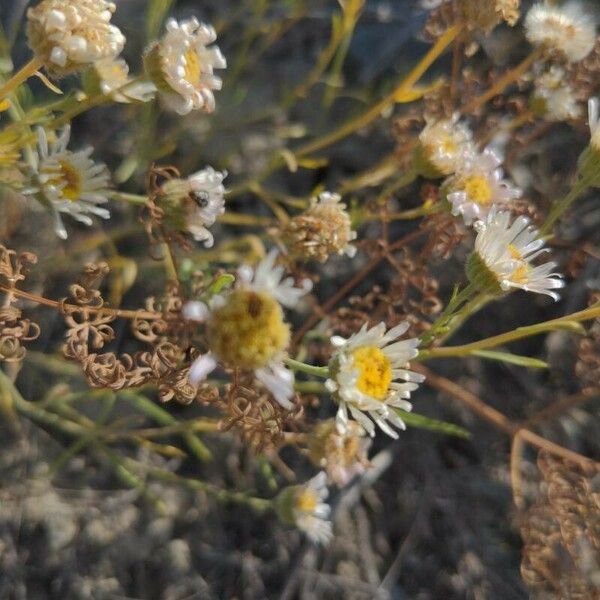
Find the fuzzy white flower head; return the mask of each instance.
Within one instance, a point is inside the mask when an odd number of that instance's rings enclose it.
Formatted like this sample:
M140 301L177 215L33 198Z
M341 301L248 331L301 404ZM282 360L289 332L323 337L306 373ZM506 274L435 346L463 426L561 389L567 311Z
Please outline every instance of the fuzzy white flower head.
M475 250L469 258L467 268L469 279L483 290L497 294L517 289L547 295L558 301L559 297L554 290L565 286L560 274L554 272L557 263L549 262L534 266L532 261L547 251L537 230L529 225L529 220L521 215L513 221L509 212L499 212L493 209L485 220L477 224L478 232L475 242Z
M424 176L435 178L451 174L464 162L465 157L475 152L475 147L472 140L472 133L466 125L458 121L458 116L456 115L451 119L446 119L435 121L429 121L419 135L419 144L416 157L418 168Z
M532 100L533 111L538 112L546 119L552 121L562 121L571 119L575 119L581 116L581 108L578 103L573 89L566 81L566 72L560 67L553 65L548 71L535 80L535 89Z
M332 393L339 406L336 418L336 422L340 432L346 432L348 424L348 412L372 437L375 433L375 424L394 439L399 436L391 425L401 429L406 429L404 422L394 409L409 411L413 408L408 399L425 377L408 369L408 362L417 356L420 340L413 338L400 341L395 341L407 331L409 324L404 322L386 332L385 324L381 323L369 329L366 324L355 334L347 340L336 337L332 338L332 343L338 347L330 362L330 378L326 382L326 386Z
M193 110L202 110L209 113L215 110L215 100L213 91L222 89L222 80L214 74L214 69L226 69L227 63L217 46L206 47L215 41L217 36L213 27L199 22L195 17L180 23L173 19L167 21L165 34L162 39L152 45L147 52L145 58L146 71L158 89L162 104L168 109L182 115L187 114Z
M283 279L284 268L276 265L277 251L273 250L253 269L249 267L240 267L236 287L225 294L212 299L210 307L200 302L188 302L184 308L184 316L189 319L206 322L209 353L202 356L191 366L190 381L197 385L219 363L229 366L253 371L257 379L270 391L277 402L285 409L294 408L291 400L294 394L294 373L286 368L283 362L290 339L289 325L285 322L281 305L292 308L310 288L309 282L305 282L302 288L296 288L292 278Z
M84 75L84 81L93 93L98 91L107 96L111 96L114 101L122 103L140 102L144 103L154 99L156 88L153 83L145 81L135 82L129 78L129 67L124 59L118 58L107 58L96 62L92 66Z
M109 211L101 206L108 201L108 190L110 182L110 176L105 164L95 163L90 158L94 148L89 147L81 151L73 152L67 149L70 136L70 126L65 126L62 132L54 142L49 143L44 128L38 128L38 152L34 154L32 185L23 192L37 195L54 211L56 219L56 234L63 239L67 239L67 233L59 213L68 214L80 222L88 226L92 224L91 214L107 219L110 217Z
M186 230L190 232L196 241L203 242L206 247L212 247L214 240L213 236L208 229L225 210L225 195L226 191L223 182L228 173L216 171L210 166L184 179L176 178L169 180L162 185L161 190L160 203L165 207L167 217L177 229Z
M304 484L284 488L277 498L276 505L279 516L286 522L294 525L304 533L312 542L324 544L328 543L333 536L332 525L329 519L331 510L326 500L328 496L327 477L325 472L321 472Z
M521 191L505 180L503 171L500 166L502 162L495 152L487 148L483 153L466 157L463 163L457 168L456 173L445 182L444 187L447 191L447 199L451 206L452 214L456 216L461 215L466 225L470 225L475 221L485 218L493 207L508 206L512 200L521 197Z
M118 57L124 46L125 38L119 29L109 22L116 8L115 3L104 0L43 0L39 4L29 9L27 15L28 19L27 32L30 47L48 70L53 74L61 76L77 71L99 60Z
M573 1L561 6L556 6L543 2L535 4L528 13L525 20L525 29L527 38L534 46L542 46L549 50L559 52L572 62L580 61L591 52L596 42L596 24L592 15L586 12L579 2Z

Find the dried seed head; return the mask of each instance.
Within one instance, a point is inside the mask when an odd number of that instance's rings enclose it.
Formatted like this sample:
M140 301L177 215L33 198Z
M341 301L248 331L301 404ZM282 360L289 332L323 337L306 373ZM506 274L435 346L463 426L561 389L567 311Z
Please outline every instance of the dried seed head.
M363 429L356 423L352 421L348 423L348 429L343 433L338 432L334 418L317 424L310 434L308 446L309 456L314 465L325 470L329 479L340 487L347 485L353 477L364 472L368 464L367 451L370 444L370 439L365 437Z
M518 20L520 15L520 0L486 0L477 2L472 0L458 0L457 7L459 18L469 29L476 29L488 33L503 21L507 22L510 26L514 26Z
M283 353L289 344L290 334L289 326L285 323L281 306L270 294L247 289L237 289L227 296L224 304L212 312L210 319L207 324L208 343L211 350L224 365L246 369L261 369L270 364L275 358Z
M109 22L116 8L114 3L103 0L43 0L38 5L28 10L27 32L29 45L35 54L43 63L46 69L55 76L64 76L77 71L99 60L117 57L123 49L125 38L119 29Z
M284 237L292 253L303 260L317 260L323 263L333 254L355 256L356 248L350 243L358 236L352 229L351 220L346 210L346 205L342 203L339 195L326 192L320 194L318 198L312 198L308 209L301 214L291 219L284 229Z
M535 90L530 102L531 109L536 113L551 121L562 121L581 117L581 108L578 103L576 98L575 91L568 82L566 73L563 68L553 65L550 69L540 76L535 81Z
M531 44L562 55L570 62L576 62L585 58L592 50L596 42L596 26L592 14L587 14L579 2L569 2L562 6L554 6L543 1L534 5L527 14L525 21L526 35Z

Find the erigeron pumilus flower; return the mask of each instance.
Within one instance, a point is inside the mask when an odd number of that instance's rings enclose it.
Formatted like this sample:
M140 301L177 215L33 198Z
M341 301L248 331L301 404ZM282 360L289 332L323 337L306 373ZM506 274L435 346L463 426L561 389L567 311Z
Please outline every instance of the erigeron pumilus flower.
M286 368L283 362L290 340L290 326L285 322L282 306L292 309L310 289L310 283L307 279L301 288L296 287L292 278L284 278L284 267L275 265L278 254L274 249L258 265L256 269L246 266L239 269L235 288L222 296L216 296L211 300L210 307L200 302L189 302L184 309L184 318L205 322L207 342L210 352L199 357L191 367L189 379L192 383L198 384L220 363L226 366L254 371L255 376L271 393L277 402L285 409L294 408L291 402L294 392L294 373Z
M144 60L146 71L158 89L162 104L168 109L182 115L187 114L193 110L202 110L209 113L215 110L215 100L213 91L221 89L222 80L214 74L214 69L226 69L227 63L217 46L208 47L217 37L213 27L199 22L195 17L180 23L173 19L168 20L166 26L167 30L162 39L151 45L147 52Z
M530 225L527 217L519 216L513 221L509 212L492 210L485 221L480 221L477 226L478 230L474 251L470 256L467 263L467 273L471 282L478 286L481 291L497 295L516 289L547 295L558 301L559 296L554 290L565 286L560 274L555 272L556 262L547 262L534 267L532 263L536 258L547 251L544 247L544 241L540 239L538 231Z
M197 242L203 242L205 247L212 247L214 240L213 236L208 229L225 210L225 195L226 191L223 182L228 173L216 171L211 167L207 167L186 178L173 178L162 185L159 199L160 205L164 207L167 220L175 229L188 231Z
M363 473L368 465L367 452L372 440L365 436L364 430L356 421L348 421L344 432L339 432L334 419L318 422L310 433L308 440L308 455L313 464L327 472L328 479L340 487L347 485L354 477Z
M501 167L502 161L493 150L487 149L481 154L473 154L465 158L454 174L443 184L447 199L451 206L452 214L462 216L466 225L471 225L474 221L483 219L493 207L508 206L512 200L521 197L521 191L505 180L503 171Z
M385 324L381 323L369 329L366 324L355 334L346 340L338 337L332 338L332 342L337 348L330 362L330 377L326 382L327 389L332 392L334 399L339 405L336 417L336 424L341 433L348 431L349 414L362 426L369 435L374 436L376 425L393 438L397 438L398 434L391 426L405 430L405 423L394 409L409 411L413 408L408 400L411 394L425 378L421 375L407 369L409 361L417 356L419 340L414 338L397 341L408 329L409 324L404 322L386 332Z
M306 483L302 485L290 486L283 489L276 499L276 505L277 513L284 522L295 525L299 529L313 542L324 544L328 543L333 536L332 523L328 520L331 510L326 501L328 496L327 477L324 472L320 472Z
M56 222L55 228L57 235L63 239L67 239L67 232L59 214L68 214L78 221L88 226L92 224L91 214L106 219L110 217L109 211L101 205L107 202L108 190L110 183L110 175L104 164L94 162L90 157L93 151L92 146L78 152L73 152L67 149L70 136L70 128L67 124L55 141L49 143L46 132L42 127L38 128L38 151L34 155L32 185L24 193L35 194L54 211Z
M535 79L535 88L531 102L531 106L534 112L551 121L561 121L578 118L581 114L581 109L578 103L573 88L569 85L565 70L560 67L553 65L547 72Z
M459 0L456 4L460 20L470 29L478 29L488 33L503 21L507 22L510 26L514 26L518 20L520 15L520 0L485 0L481 1L473 0Z
M531 44L543 47L548 50L558 52L571 62L577 62L586 57L592 50L596 42L596 26L593 16L584 10L579 2L573 1L560 6L553 5L545 2L536 3L529 11L525 20L525 30L527 38Z
M419 143L415 152L415 164L420 173L425 177L436 178L451 174L464 162L465 157L475 152L475 147L472 140L472 133L466 125L459 122L456 116L451 119L446 119L435 121L429 121L419 135Z
M107 58L96 62L85 72L83 77L86 91L91 95L100 93L107 96L111 96L114 101L122 103L141 102L147 102L153 99L156 92L156 88L153 83L146 81L133 81L129 76L129 67L124 59L118 58Z
M27 33L30 47L49 72L58 76L63 76L81 69L99 60L118 57L124 46L125 38L119 29L109 22L116 8L115 3L104 0L44 0L27 11Z
M290 219L284 230L284 236L293 254L307 260L314 259L324 263L332 254L345 255L352 257L356 254L356 248L351 242L356 239L357 235L352 229L350 217L346 210L346 205L342 203L340 195L327 192L323 192L316 198L311 198L309 208L301 214Z

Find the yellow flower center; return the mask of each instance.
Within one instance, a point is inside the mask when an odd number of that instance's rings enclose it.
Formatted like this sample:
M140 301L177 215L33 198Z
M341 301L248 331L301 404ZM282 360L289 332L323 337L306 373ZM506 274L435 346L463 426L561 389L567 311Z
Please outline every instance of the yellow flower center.
M202 72L201 67L200 61L195 48L190 48L185 54L185 79L194 84L199 83Z
M485 206L491 203L493 195L491 186L487 178L481 175L473 175L466 178L464 182L464 190L470 199L480 205Z
M519 261L518 265L513 271L510 276L510 280L516 283L522 284L527 282L529 276L530 266L528 262L523 259L523 256L516 246L510 244L508 248L510 254L513 259Z
M66 161L59 161L60 171L53 177L48 179L47 183L57 187L62 186L60 193L64 199L72 201L79 201L81 194L81 176L78 170L73 165Z
M273 358L285 350L289 344L290 334L289 326L283 321L283 312L279 303L268 294L247 290L235 290L228 298L223 306L214 311L207 328L209 348L228 366L250 369L262 368L268 365Z
M392 379L392 369L390 361L381 349L373 346L364 346L352 351L353 365L359 372L359 377L357 383L357 387L361 392L378 400L383 400L387 395Z
M312 489L304 489L296 496L295 501L295 506L296 510L306 513L314 513L316 510L318 502L318 498Z
M458 152L458 146L453 136L448 133L444 133L440 138L439 143L440 148L447 154L454 154Z

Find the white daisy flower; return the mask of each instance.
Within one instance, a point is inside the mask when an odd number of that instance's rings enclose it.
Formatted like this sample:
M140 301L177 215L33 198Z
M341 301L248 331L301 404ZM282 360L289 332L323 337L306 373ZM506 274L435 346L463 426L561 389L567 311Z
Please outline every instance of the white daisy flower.
M492 149L485 149L483 153L466 157L461 165L457 167L456 173L445 182L446 197L451 206L452 215L462 215L465 224L469 226L475 221L485 218L492 207L496 207L509 205L511 201L521 196L521 191L503 178L504 173L501 167L502 161Z
M111 96L114 101L122 103L140 102L144 103L152 100L156 92L156 88L153 83L146 81L133 82L129 77L129 67L124 59L108 58L95 62L92 66L84 75L84 80L87 92L88 87L92 93L100 92L104 95Z
M466 125L458 121L458 114L451 119L446 119L435 121L429 120L419 136L419 145L416 152L416 159L417 167L424 176L434 178L452 174L462 163L466 157L475 152L475 147L472 140L472 133Z
M63 239L67 239L67 232L59 213L68 214L83 224L90 226L92 222L90 215L95 215L105 219L110 217L109 211L101 205L108 201L108 190L110 183L110 176L105 164L95 163L90 158L94 148L89 147L81 151L73 152L67 149L70 136L70 128L67 124L55 141L49 144L44 128L37 128L38 140L38 152L34 153L33 172L33 185L23 192L38 195L54 211L56 218L56 234Z
M564 287L564 282L559 274L554 271L557 263L549 262L536 266L531 264L535 258L547 251L536 229L530 226L527 218L520 216L513 221L509 212L499 212L492 210L485 221L480 221L477 225L478 232L475 242L475 249L469 258L467 268L469 279L483 290L498 294L516 289L548 295L555 300L559 299L559 295L552 290Z
M226 69L227 63L217 46L206 47L217 39L216 32L212 26L202 24L195 18L179 23L172 18L167 21L165 34L162 39L152 45L146 53L145 64L148 74L157 87L162 104L168 109L182 115L187 114L193 110L202 110L209 113L215 110L214 90L221 90L222 80L214 74L214 69Z
M116 8L115 3L104 0L43 0L27 12L28 23L27 32L30 47L51 73L61 76L69 74L95 62L107 58L114 58L119 55L125 45L125 38L119 29L109 22Z
M327 477L324 472L320 472L306 483L302 485L286 487L277 497L276 506L279 516L286 522L294 525L307 535L309 539L315 543L325 544L329 542L333 536L332 524L329 520L331 509L326 500L328 496Z
M571 119L575 119L581 116L581 108L578 103L573 89L566 81L566 72L560 67L553 65L548 71L536 79L535 84L535 89L532 100L533 109L536 113L540 113L546 119L552 121L562 121Z
M546 49L559 52L572 62L580 61L591 52L596 42L596 24L592 15L584 10L579 2L574 1L558 6L543 2L535 4L528 13L525 20L525 33L530 43L536 46L542 46Z
M411 403L407 401L423 380L423 376L407 369L409 361L417 356L420 340L413 338L400 341L395 341L409 329L409 323L404 322L386 332L386 328L383 322L368 330L366 323L359 331L347 340L337 337L332 338L332 343L338 347L330 362L330 376L325 385L339 405L336 422L339 432L346 432L348 425L349 413L365 430L369 435L374 436L376 423L386 434L396 439L398 435L391 425L403 430L407 427L394 408L409 411L413 408Z
M211 167L207 167L184 179L180 178L174 178L164 183L161 189L161 202L166 205L167 216L177 228L189 231L196 241L203 242L205 247L212 247L214 243L213 235L207 228L213 225L218 217L225 212L225 195L226 191L223 182L228 173L216 171Z
M255 376L271 393L277 402L286 409L294 408L291 399L294 394L294 374L283 363L290 340L290 327L284 320L282 305L291 309L310 288L310 282L305 281L302 288L296 288L292 278L283 279L284 267L275 266L277 251L273 250L254 269L247 267L239 268L236 288L223 295L213 298L210 307L201 302L188 302L184 308L183 314L185 318L206 323L207 337L210 353L199 357L191 367L190 381L197 385L219 363L229 367L235 367L254 371Z

